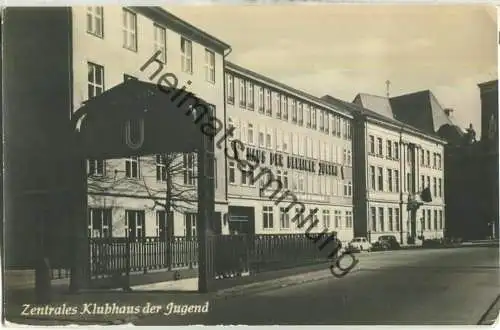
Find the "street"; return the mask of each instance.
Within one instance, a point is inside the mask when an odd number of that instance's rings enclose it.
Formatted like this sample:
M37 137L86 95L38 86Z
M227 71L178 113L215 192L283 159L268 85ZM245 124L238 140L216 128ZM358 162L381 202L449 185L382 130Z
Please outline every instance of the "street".
M181 315L157 315L142 318L133 323L140 325L205 324L209 325L224 324L237 324L260 325L270 324L361 325L390 324L423 325L457 325L476 324L499 294L498 247L472 247L468 248L424 250L392 251L359 255L360 261L355 271L339 279L333 277L322 280L239 297L211 300L208 313Z

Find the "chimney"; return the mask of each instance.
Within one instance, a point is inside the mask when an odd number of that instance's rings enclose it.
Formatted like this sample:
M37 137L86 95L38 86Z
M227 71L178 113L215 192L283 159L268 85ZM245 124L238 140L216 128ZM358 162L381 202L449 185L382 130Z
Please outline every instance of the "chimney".
M451 115L454 110L455 109L450 108L446 108L445 110L444 108L444 111L447 117L450 117Z

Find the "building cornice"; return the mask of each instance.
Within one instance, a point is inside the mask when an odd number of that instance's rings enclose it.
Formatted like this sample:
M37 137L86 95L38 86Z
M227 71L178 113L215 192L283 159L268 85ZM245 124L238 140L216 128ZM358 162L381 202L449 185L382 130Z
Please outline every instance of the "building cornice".
M237 75L252 79L256 82L267 85L276 90L281 92L301 99L332 113L343 116L343 117L352 119L353 117L351 113L343 109L340 109L321 99L315 96L299 90L263 75L230 62L226 60L225 66L225 70Z
M446 145L447 141L437 137L429 135L414 129L410 126L405 124L397 125L382 120L365 114L365 117L368 122L376 124L388 129L394 130L403 133L411 134L411 135L427 140L444 145Z

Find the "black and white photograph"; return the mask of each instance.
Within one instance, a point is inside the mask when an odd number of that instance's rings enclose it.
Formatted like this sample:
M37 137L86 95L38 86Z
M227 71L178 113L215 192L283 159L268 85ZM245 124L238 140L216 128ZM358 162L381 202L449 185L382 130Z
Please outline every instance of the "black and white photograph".
M159 326L216 325L492 325L498 322L500 303L499 236L498 54L500 31L495 3L469 4L330 3L318 1L185 1L148 6L137 3L67 3L20 5L10 2L2 8L2 144L2 318L4 326L111 325Z

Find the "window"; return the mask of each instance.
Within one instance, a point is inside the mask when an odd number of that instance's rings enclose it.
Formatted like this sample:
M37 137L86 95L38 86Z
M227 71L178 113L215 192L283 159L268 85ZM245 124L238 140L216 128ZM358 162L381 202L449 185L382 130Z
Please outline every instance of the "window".
M272 140L271 133L268 132L266 135L266 148L271 149L272 149Z
M271 116L272 116L272 104L271 91L268 89L266 89L266 115Z
M258 141L258 146L260 147L264 147L265 145L265 141L264 134L263 132L259 132Z
M195 169L195 154L191 153L188 153L183 155L183 175L184 179L183 181L185 185L195 185L196 180Z
M421 154L421 160L420 162L423 167L425 163L425 154L424 150L422 150L420 156Z
M324 130L324 111L320 110L319 111L319 130L322 131Z
M311 127L311 115L310 106L306 104L305 107L305 115L304 113L306 120L306 127L309 128Z
M251 110L255 109L254 108L254 86L252 82L248 82L247 93L247 107Z
M88 6L87 9L87 31L88 33L101 38L103 37L103 7L101 6Z
M383 168L379 167L378 168L378 191L383 191L384 187L383 176Z
M323 215L323 226L325 229L329 229L330 227L330 211L328 210L324 210L322 211Z
M375 168L374 166L370 166L370 174L369 172L370 178L370 188L371 190L375 190L376 188L376 179Z
M166 157L163 155L158 154L157 156L156 154L156 180L159 181L166 181L167 175Z
M296 101L292 99L291 101L291 105L292 111L291 110L292 121L293 123L297 123L297 119L298 115L297 110L297 106Z
M125 173L127 178L138 178L140 177L139 164L139 158L136 156L131 156L130 158L126 159L125 164Z
M399 160L399 144L398 142L394 142L394 158L395 160Z
M436 210L434 210L434 230L437 230L438 228L438 211Z
M269 206L264 206L263 209L263 228L266 229L271 229L274 227L273 222L273 208Z
M425 225L425 210L422 210L422 230L426 230Z
M87 162L87 172L89 176L103 176L105 173L105 161L103 160L89 159Z
M258 109L260 113L264 113L265 104L264 99L264 89L263 87L259 87L259 100Z
M235 162L231 161L228 163L229 167L229 183L234 184L236 180L235 179L235 173L236 175L235 166Z
M154 52L161 51L161 57L160 55L159 59L161 62L165 63L167 62L167 58L166 37L166 29L159 25L155 24L154 25Z
M389 231L393 231L394 230L393 215L393 210L392 208L388 208L388 229Z
M206 81L213 83L215 82L215 53L207 49L205 49L205 77Z
M392 142L389 140L388 139L386 143L387 147L387 157L390 159L392 159Z
M431 177L427 176L427 183L426 187L430 188L429 189L429 191L431 187L430 182L430 178Z
M346 226L347 228L351 228L353 227L352 216L352 211L346 211Z
M276 103L277 107L276 116L277 118L281 118L282 114L282 100L283 96L279 94L276 94Z
M165 240L167 237L167 220L166 211L156 211L156 225L155 227L156 237L158 237L162 240Z
M441 210L439 210L439 229L443 229L444 228L443 217L443 211Z
M372 231L376 232L377 230L376 211L376 209L375 207L371 207L370 209L371 221L371 231Z
M227 91L226 90L227 96L227 102L230 104L234 104L234 76L230 74L226 74L226 81L227 81L226 85Z
M192 42L182 37L181 38L181 71L187 73L192 74L193 72L192 50Z
M145 212L143 211L130 210L126 210L126 236L131 240L137 240L145 237Z
M369 137L370 149L370 153L373 154L375 153L375 147L374 136L370 135Z
M342 118L338 117L336 119L336 124L337 128L336 133L337 137L341 138L341 119Z
M438 196L441 197L442 197L442 180L440 177L438 180Z
M127 9L123 9L123 47L133 51L137 51L137 19L136 14Z
M433 168L436 169L437 167L437 155L435 152L433 155Z
M90 62L88 62L88 99L90 99L101 94L104 90L104 67Z
M346 127L347 127L347 139L350 140L352 139L351 124L348 120Z
M399 170L395 170L394 173L395 188L395 192L400 192L399 181Z
M316 110L315 108L311 107L311 124L313 129L316 129L317 127Z
M430 151L426 151L426 163L427 167L430 167Z
M412 176L411 173L407 173L407 190L411 192L413 192Z
M384 232L383 231L385 230L384 225L384 208L380 207L378 208L379 218L380 231Z
M391 192L393 191L393 184L392 173L392 169L387 169L388 188L388 191Z
M432 222L431 215L431 211L429 208L427 211L427 227L429 230L432 229L431 226L431 220Z
M250 144L254 144L253 133L253 124L249 123L248 126L248 131L247 135L248 133L247 139L248 137L248 143Z
M290 222L289 215L286 211L286 208L280 208L280 229L286 229L290 228Z
M341 226L341 211L339 210L335 210L334 212L335 228L340 228Z
M434 177L433 180L433 190L434 196L437 196L437 178Z
M195 213L186 213L184 219L184 236L189 239L193 239L197 237L197 214Z
M441 155L439 154L437 154L438 158L438 162L437 166L438 164L438 169L441 169L442 168Z
M400 230L400 224L399 213L399 209L397 208L395 208L394 211L395 226L395 230L398 231Z
M246 81L240 78L239 80L240 84L240 94L239 92L240 107L246 107Z
M383 143L382 138L377 138L377 155L382 156L383 156Z
M112 236L112 209L96 208L89 208L88 213L88 223L89 237L96 238L108 238Z
M425 189L425 176L423 175L421 175L421 179L422 189Z
M282 99L282 119L284 120L288 120L288 112L289 101L287 97L285 96L283 96Z

